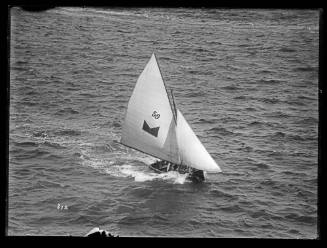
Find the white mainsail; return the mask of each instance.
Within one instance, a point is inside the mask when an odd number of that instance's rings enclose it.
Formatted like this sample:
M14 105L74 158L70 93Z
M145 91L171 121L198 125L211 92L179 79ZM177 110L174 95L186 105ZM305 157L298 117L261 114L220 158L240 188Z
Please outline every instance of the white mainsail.
M172 162L176 164L182 164L193 168L210 172L221 172L220 168L204 147L184 118L178 109L175 117L176 111L170 103L161 73L154 54L152 56L138 79L129 102L123 126L121 143L127 146L143 152L158 158Z
M192 167L197 169L206 171L211 172L221 172L220 168L207 151L195 134L183 116L181 112L177 109L177 130L176 130L178 146L181 162L181 164Z
M178 164L180 163L177 145L176 134L175 128L176 127L171 107L161 74L154 53L145 68L139 77L131 97L129 101L122 132L121 143L132 148L136 149L156 157Z

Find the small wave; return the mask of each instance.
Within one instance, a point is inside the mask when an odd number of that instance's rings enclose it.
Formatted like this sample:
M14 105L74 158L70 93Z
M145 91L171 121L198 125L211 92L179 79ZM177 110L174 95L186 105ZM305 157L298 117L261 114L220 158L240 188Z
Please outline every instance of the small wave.
M317 68L315 67L308 66L306 67L296 67L295 66L294 71L307 72L317 71Z
M222 43L216 40L211 40L209 41L205 41L209 44L218 45L222 45Z
M273 138L277 138L278 139L287 137L286 136L286 134L284 132L278 131L274 133L270 136Z
M300 179L300 177L304 177L309 176L305 173L293 171L287 170L289 171L282 171L281 173L285 175L292 176L298 176Z
M226 135L230 135L234 134L233 132L226 129L227 128L219 127L214 127L210 129L209 128L209 132L214 132L215 134L219 134L224 136Z
M279 51L287 53L292 52L296 52L296 50L292 48L287 47L283 47L279 49Z
M205 96L205 93L200 91L196 91L198 92L194 92L188 93L184 96L186 97L200 97Z
M253 121L248 125L251 126L261 126L265 123L263 123L259 121Z
M15 66L11 66L10 68L13 72L15 70L18 71L24 71L28 70L24 67Z
M27 90L24 94L28 96L38 96L39 94L39 92L32 90L28 91ZM27 97L26 100L29 100Z
M240 95L242 96L238 96L234 97L234 99L239 100L245 100L248 98L246 96Z
M201 74L201 72L196 70L189 70L188 73L195 75Z
M307 117L305 118L300 120L295 123L300 124L305 124L309 125L316 124L318 123L318 119L314 117Z
M246 107L245 110L248 111L256 111L256 109L252 107Z
M280 111L275 111L273 112L267 112L263 114L265 117L280 118L288 118L293 117L288 114L284 112Z
M305 136L291 134L287 134L283 132L279 131L276 132L270 135L271 138L275 140L278 139L284 139L298 141L303 141L307 139L307 137Z
M243 147L239 150L241 150L247 152L252 152L254 150L253 147L247 146Z
M137 13L129 11L110 10L106 9L104 11L98 10L95 11L98 13L102 13L106 15L106 16L111 15L124 16L128 16L145 18L149 18L151 16L150 13L150 12Z
M43 144L49 147L60 149L63 149L67 147L65 146L64 146L61 144L53 142L47 141L46 140Z
M67 108L65 108L60 110L55 113L56 115L60 115L75 114L79 114L79 112L69 107Z
M19 175L20 176L25 176L23 177L27 176L30 176L33 172L31 168L23 168L21 169L16 171L15 174Z
M215 197L228 198L230 200L237 200L238 198L238 196L227 193L221 190L219 190L215 189L215 190L210 191L210 195L211 194Z
M28 63L27 61L23 61L17 60L15 63L15 64L21 66L19 65L24 65Z
M260 218L259 219L261 218L268 217L269 214L264 210L262 209L251 213L248 214L253 218L256 219Z
M26 148L30 147L34 147L34 148L39 146L39 144L35 142L29 141L25 141L27 142L14 142L14 146L15 145L19 147Z
M266 74L270 74L273 72L265 69L262 70L260 70L260 73Z
M19 101L20 104L28 106L35 106L39 104L30 100L24 100L23 98L23 101Z
M312 192L307 190L299 189L298 190L296 194L296 196L301 198L304 199L308 199L313 200L312 198L315 194Z
M237 45L242 48L250 47L250 45L246 43L242 43L242 44Z
M195 48L194 51L197 52L202 53L206 52L210 52L210 50L203 48Z
M161 58L160 56L160 60L163 61L170 61L173 59L169 57L162 56Z
M261 98L257 100L259 100L259 101L269 104L276 104L280 102L277 98Z
M222 207L218 209L221 210L225 212L231 213L235 213L244 212L244 209L240 207L240 206L236 204L236 205Z
M31 135L34 136L32 137L39 138L43 139L48 137L48 135L47 131L37 131L39 132L35 132Z
M30 150L21 152L21 153L16 155L15 158L17 160L24 160L28 159L35 158L45 157L49 155L49 152L47 151L41 150L38 148L33 149L35 150Z
M287 135L290 140L299 141L303 141L307 140L307 137L305 136L295 135L289 134L291 135Z
M204 76L212 75L215 73L211 70L204 70L199 73L202 75L206 75ZM210 60L208 59L206 60L205 61L206 61ZM201 60L204 61L203 59Z
M117 208L115 212L116 212L116 214L124 213L129 212L133 212L133 208L134 210L133 206L129 206L129 205L122 204L122 205L117 206Z
M81 135L81 131L77 130L67 129L63 130L57 131L56 130L55 135L62 136L79 136Z
M87 223L93 225L97 225L100 223L92 216L88 216L83 214L81 215L77 215L77 217L73 219L70 220L70 224L71 223L75 225L85 225L85 223Z
M316 178L312 178L314 179L304 179L303 181L311 185L317 185L318 181L318 179Z
M308 224L315 224L317 223L317 219L316 217L300 215L296 213L290 213L285 216L285 219L287 219L298 222Z
M293 99L295 100L288 100L284 101L286 104L294 106L305 106L305 104L302 100L298 99Z
M228 85L230 86L225 86L221 88L227 90L229 91L233 91L238 90L240 89L236 86L234 85Z
M292 229L288 231L290 234L296 234L300 235L302 233L297 230L293 229Z
M214 124L218 121L213 120L200 118L198 121L202 123Z
M116 31L119 33L129 33L129 31L122 29L117 29Z
M72 154L74 155L72 156L77 157L82 159L83 155L81 153L77 152L76 152Z
M93 145L90 147L90 151L95 152L97 154L104 154L110 152L112 153L116 151L119 151L119 149L112 144L108 143L110 144L105 144ZM110 162L112 162L111 160Z
M258 168L261 169L269 169L271 166L267 163L262 161L258 161L253 164L254 165Z
M262 82L261 83L269 85L274 85L283 83L282 82L282 81L275 79L264 79L260 81Z
M114 121L112 125L114 127L121 127L121 123L116 121Z
M303 95L300 95L296 97L300 100L317 100L317 98L316 97L312 97Z
M168 225L169 223L169 218L166 217L160 214L155 214L151 217L155 220L155 222L161 223L166 222Z
M49 154L44 157L47 159L47 160L56 162L59 161L59 160L64 158L64 157L59 155L53 154Z
M65 185L61 183L51 181L47 180L40 180L36 183L36 187L35 188L57 188L70 187L67 185Z
M81 93L80 93L77 95L87 98L93 98L99 96L97 94L93 94L88 92L89 93L83 92Z
M278 188L279 185L278 184L276 181L269 179L265 180L263 180L259 183L262 185L265 186L270 186L274 188Z
M140 215L140 214L136 216L135 215L131 215L122 217L119 221L120 224L129 225L135 225L135 223L146 223L148 221L153 221L153 217L149 215Z

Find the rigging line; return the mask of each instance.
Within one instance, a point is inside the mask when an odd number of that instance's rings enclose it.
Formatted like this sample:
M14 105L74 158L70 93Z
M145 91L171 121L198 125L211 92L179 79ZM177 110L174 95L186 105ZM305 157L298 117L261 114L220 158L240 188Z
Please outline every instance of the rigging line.
M174 112L173 112L175 115L176 125L177 123L177 113L176 106L173 93L173 91L171 88L171 94L173 102Z
M175 116L173 107L169 96L167 88L165 82L164 78L162 74L158 60L155 54L156 53L153 53L157 63L161 77L163 81L164 87L166 91L166 92L169 102L173 115L175 123L176 126L177 123L176 116Z
M174 128L175 128L175 134L176 148L178 156L178 160L180 161L181 157L179 150L179 147L177 139L177 111L174 98L173 91L171 88L171 94L173 102L174 112L173 112L175 119L175 124L176 124Z

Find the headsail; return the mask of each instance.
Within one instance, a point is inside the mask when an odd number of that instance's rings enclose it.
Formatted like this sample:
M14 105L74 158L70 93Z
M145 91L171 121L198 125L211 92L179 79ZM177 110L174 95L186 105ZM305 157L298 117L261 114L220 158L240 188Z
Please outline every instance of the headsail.
M176 133L176 126L174 120L172 109L162 77L154 53L145 68L139 77L131 97L129 101L122 132L121 143L125 145L164 160L179 164L180 162L177 144Z
M176 129L178 146L181 162L182 164L188 166L201 170L212 172L220 172L221 170L220 168L207 151L195 134L179 110L177 108L177 131Z

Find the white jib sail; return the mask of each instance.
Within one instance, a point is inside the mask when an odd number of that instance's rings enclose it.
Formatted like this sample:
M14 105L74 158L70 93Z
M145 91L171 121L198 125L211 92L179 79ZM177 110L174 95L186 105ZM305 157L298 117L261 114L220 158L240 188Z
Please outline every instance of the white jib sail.
M203 170L209 172L221 172L220 168L207 151L195 134L179 110L177 108L177 131L176 129L178 146L181 162L184 165L192 167L196 169Z
M154 53L138 79L129 102L123 126L121 142L125 145L164 160L179 164L180 163L177 145L176 132L176 125L175 125L172 111L162 77Z

